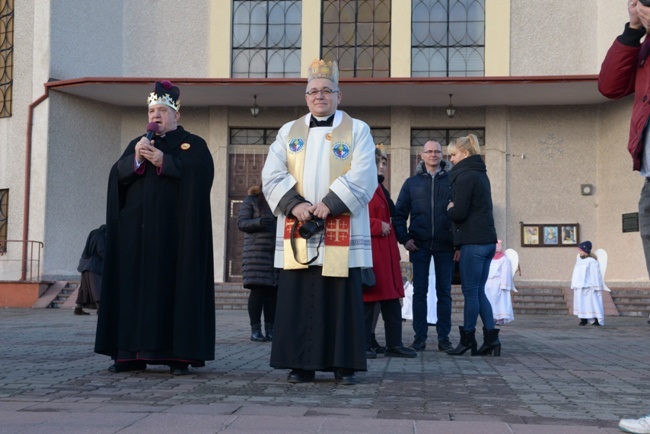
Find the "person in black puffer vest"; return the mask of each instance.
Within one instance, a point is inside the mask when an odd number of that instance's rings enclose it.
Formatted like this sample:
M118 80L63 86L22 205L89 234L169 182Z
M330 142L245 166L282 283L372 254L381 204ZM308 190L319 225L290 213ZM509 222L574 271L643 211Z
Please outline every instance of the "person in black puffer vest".
M272 341L276 306L278 279L278 271L274 266L276 219L266 201L259 185L249 187L248 195L243 202L239 212L238 223L239 230L245 232L242 256L244 288L249 289L248 310L251 327L251 340L257 342ZM262 312L264 312L265 330L266 335L262 334L261 325Z

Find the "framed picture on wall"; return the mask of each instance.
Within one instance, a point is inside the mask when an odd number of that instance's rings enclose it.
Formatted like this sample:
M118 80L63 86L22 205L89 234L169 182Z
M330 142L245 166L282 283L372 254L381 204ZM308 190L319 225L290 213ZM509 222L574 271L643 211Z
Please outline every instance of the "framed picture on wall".
M522 224L522 246L535 246L539 245L539 225L528 225Z
M535 224L521 223L521 243L522 247L561 247L576 246L579 242L579 223Z
M561 243L564 245L578 245L578 224L575 225L568 225L562 226L561 233Z

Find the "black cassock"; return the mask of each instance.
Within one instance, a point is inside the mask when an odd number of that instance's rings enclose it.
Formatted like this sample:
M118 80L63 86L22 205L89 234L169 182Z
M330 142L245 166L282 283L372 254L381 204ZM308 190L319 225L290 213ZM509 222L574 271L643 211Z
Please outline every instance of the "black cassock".
M156 139L156 147L166 154L160 170L147 161L142 175L135 172L135 146L141 137L133 140L110 172L107 207L107 238L100 309L94 350L118 360L143 359L150 363L181 360L189 362L194 366L203 366L205 360L214 360L215 340L215 317L212 234L211 227L210 194L214 172L212 157L204 140L189 133L179 126L176 130Z

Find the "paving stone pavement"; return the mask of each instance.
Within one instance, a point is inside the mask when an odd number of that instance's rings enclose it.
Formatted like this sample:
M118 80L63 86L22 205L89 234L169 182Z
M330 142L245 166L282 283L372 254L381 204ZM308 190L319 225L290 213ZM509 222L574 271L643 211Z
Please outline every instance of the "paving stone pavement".
M336 386L331 373L318 373L315 383L293 385L286 382L287 370L274 370L268 365L271 343L251 343L246 311L216 311L217 342L215 360L185 376L172 377L165 367L151 367L143 372L113 374L106 372L111 360L93 352L96 315L74 316L69 309L0 309L0 433L84 433L179 432L192 433L288 433L292 432L337 433L525 433L618 433L618 419L650 414L650 344L650 328L645 317L607 317L605 327L578 327L578 319L573 316L520 315L501 330L502 357L452 357L438 351L432 327L427 349L416 359L379 357L368 361L368 372L358 374L360 382L357 386ZM404 322L404 342L408 345L412 339L411 322ZM455 315L452 342L458 342L457 326L462 317ZM377 329L379 342L383 342L381 319Z

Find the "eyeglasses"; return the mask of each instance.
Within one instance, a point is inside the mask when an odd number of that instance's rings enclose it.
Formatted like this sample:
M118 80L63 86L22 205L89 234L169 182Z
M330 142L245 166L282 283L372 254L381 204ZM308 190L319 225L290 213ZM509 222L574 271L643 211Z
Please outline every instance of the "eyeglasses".
M312 89L306 92L306 95L313 97L317 96L319 93L324 96L329 96L331 95L340 92L337 90L333 90L329 88L325 88L320 90L314 89Z
M428 150L421 153L429 155L438 154L442 154L442 151L436 150Z

